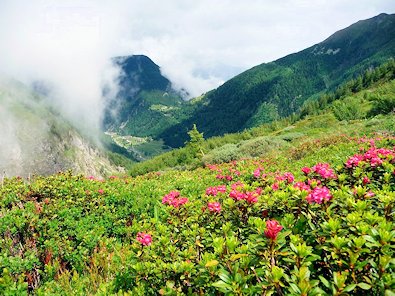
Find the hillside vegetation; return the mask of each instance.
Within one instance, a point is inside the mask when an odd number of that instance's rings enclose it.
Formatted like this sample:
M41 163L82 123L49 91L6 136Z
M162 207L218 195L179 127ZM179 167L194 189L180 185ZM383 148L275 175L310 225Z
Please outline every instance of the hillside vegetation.
M176 168L180 169L191 168L207 163L220 163L238 159L242 157L256 157L263 156L271 151L275 152L282 148L286 149L324 136L345 134L350 135L361 135L378 131L386 131L394 122L394 116L381 116L392 113L395 107L395 61L391 60L378 67L367 71L361 75L340 85L335 91L322 94L319 98L305 102L300 111L288 117L234 134L227 134L222 137L214 137L204 140L199 140L198 149L188 144L183 148L173 150L141 163L134 164L130 171L133 176L153 171L163 170L167 168Z
M395 140L393 136L382 134L364 138L341 136L332 136L302 143L291 150L279 150L275 157L236 161L220 165L212 165L192 171L153 173L134 178L111 177L107 180L99 180L93 177L73 176L67 173L27 180L19 178L2 180L0 210L0 293L4 295L25 295L29 292L38 295L153 295L216 294L239 295L346 295L390 295L395 288L394 232Z
M1 179L0 192L0 294L7 295L202 295L392 295L395 288L395 233L394 229L395 179L395 118L392 112L395 85L387 71L369 87L334 99L321 110L309 107L310 113L299 114L302 119L291 118L258 127L242 133L205 140L196 128L190 131L190 140L186 148L175 150L154 160L145 169L154 169L158 163L165 162L167 170L134 177L111 177L107 179L63 173L47 177ZM335 108L348 108L355 100L359 102L363 116L339 118ZM189 170L170 170L174 158L177 165L197 167ZM202 160L219 163L201 166ZM348 82L350 88L356 82Z
M345 81L355 78L366 70L379 65L391 58L395 57L395 15L381 14L373 18L361 21L335 33L324 41L299 52L284 57L275 61L259 65L236 76L216 89L209 92L201 99L193 112L185 119L161 133L156 137L164 139L166 144L172 147L181 147L188 138L187 132L195 124L206 137L211 137L236 132L281 118L289 116L298 111L306 100L313 100L326 91L333 90Z

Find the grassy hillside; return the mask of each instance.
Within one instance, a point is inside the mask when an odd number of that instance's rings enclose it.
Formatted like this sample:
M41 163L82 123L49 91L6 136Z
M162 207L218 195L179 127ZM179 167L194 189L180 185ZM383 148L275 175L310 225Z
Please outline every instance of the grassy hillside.
M334 89L345 81L358 76L367 69L379 65L395 55L395 15L380 14L376 17L358 22L334 34L322 42L297 53L289 55L270 63L259 65L231 79L218 88L206 94L190 117L178 124L171 127L157 137L164 139L166 144L173 147L180 147L187 139L187 132L194 124L208 137L235 132L288 116L298 111L306 100L317 98L323 92Z
M375 131L392 132L391 125L395 123L393 116L376 116L382 114L389 114L395 107L395 63L393 60L369 71L356 79L351 80L341 85L336 91L323 94L320 98L305 102L300 112L286 118L262 125L239 133L227 134L222 137L213 137L199 143L200 149L197 153L188 147L173 150L141 163L137 163L131 167L131 174L136 175L154 171L163 170L170 167L181 169L195 167L207 163L217 163L229 161L244 157L254 157L265 156L271 152L275 153L280 149L286 149L303 142L313 140L324 135L335 135L346 134L351 136L371 133Z
M394 118L380 116L372 121L350 125L353 134L375 131L366 137L332 134L322 125L337 122L327 114L318 122L308 118L295 127L309 129L310 136L288 148L281 147L274 153L261 158L239 160L189 171L171 171L135 177L112 177L105 180L62 173L49 177L3 179L0 189L0 293L4 295L25 295L29 292L38 295L258 295L392 295L395 288L394 232L395 177ZM278 136L289 137L293 130L277 130ZM339 125L332 127L334 132L347 130Z
M204 140L196 129L190 132L191 140L185 148L172 151L132 169L134 174L146 170L162 170L135 177L111 177L106 179L61 173L47 177L1 179L0 196L0 295L172 295L392 295L395 288L395 232L394 215L395 207L395 118L393 111L395 104L395 82L386 71L380 78L367 88L354 93L346 91L355 85L355 81L342 88L342 96L336 97L336 92L326 95L334 99L317 101L323 109L307 107L299 120L290 118L257 127L241 133ZM336 112L353 109L356 101L361 108L359 113Z

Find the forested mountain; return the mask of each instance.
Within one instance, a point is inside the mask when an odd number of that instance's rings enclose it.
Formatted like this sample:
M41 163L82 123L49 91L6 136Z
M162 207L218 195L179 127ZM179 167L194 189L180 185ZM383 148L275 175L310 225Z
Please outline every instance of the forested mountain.
M207 137L238 131L283 117L287 116L300 109L305 101L316 99L324 91L333 89L346 80L357 76L367 69L378 65L390 58L395 56L395 14L381 14L372 18L358 22L334 34L325 40L302 51L287 56L270 63L261 64L235 77L216 89L208 93L199 101L195 110L189 118L169 128L157 137L165 139L165 143L173 147L181 146L188 139L187 132L195 122L200 131Z
M174 90L170 81L161 74L159 66L146 56L142 55L133 55L124 57L117 57L112 60L120 68L119 89L115 99L106 108L104 123L104 128L115 132L121 135L131 135L141 137L157 135L167 127L179 122L174 119L174 113L179 109L183 102L181 92Z

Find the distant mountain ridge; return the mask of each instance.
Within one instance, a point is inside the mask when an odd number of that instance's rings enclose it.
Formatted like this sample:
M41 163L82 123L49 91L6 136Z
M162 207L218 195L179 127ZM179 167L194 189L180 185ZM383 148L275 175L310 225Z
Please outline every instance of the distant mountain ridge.
M177 123L172 113L183 104L182 93L174 89L171 82L167 78L163 76L158 65L145 55L132 55L130 56L115 57L112 62L120 68L119 85L119 89L115 99L107 107L105 112L104 127L107 130L113 131L123 135L130 135L142 137L157 135L167 127Z
M235 132L289 115L298 110L306 100L317 99L322 92L335 88L344 81L361 74L365 70L371 67L376 66L395 56L395 14L383 14L361 21L335 33L325 40L306 49L279 59L270 63L261 64L234 77L216 89L207 93L195 106L191 116L161 133L156 137L164 139L165 143L173 147L181 147L188 138L187 132L195 122L200 131L207 137Z

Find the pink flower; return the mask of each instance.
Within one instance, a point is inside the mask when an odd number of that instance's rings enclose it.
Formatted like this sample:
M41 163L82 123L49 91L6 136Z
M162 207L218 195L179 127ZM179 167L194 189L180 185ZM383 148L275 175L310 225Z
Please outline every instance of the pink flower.
M143 232L139 232L137 235L137 238L136 238L143 246L147 246L151 245L152 241L152 239L151 235Z
M275 191L277 191L279 188L279 184L278 183L274 183L272 186L272 190Z
M266 228L264 232L265 236L270 239L272 240L276 240L278 234L283 228L279 223L278 221L274 220L268 220L266 223Z
M238 182L232 184L231 187L232 190L239 190L243 188L244 188L245 185L243 183L239 181L236 181Z
M350 168L358 166L361 161L363 161L363 156L359 154L357 154L353 156L348 159L346 163L346 167L349 168Z
M208 187L206 190L206 195L216 196L218 192L217 191L215 187Z
M207 164L206 166L212 171L218 171L218 167L215 165Z
M215 177L220 180L226 179L225 178L225 176L224 176L220 174L219 174Z
M253 175L255 178L259 178L261 175L261 171L263 171L263 168L260 167L254 170Z
M221 211L221 204L218 202L208 202L207 207L210 212L215 212L220 213Z
M306 184L303 182L297 182L292 186L295 188L299 189L301 191L305 191L310 192L311 190L310 186Z
M103 194L104 192L104 190L103 189L99 189L98 192L99 194Z
M245 196L245 200L249 203L251 204L252 203L256 203L258 200L258 194L255 192L246 192Z
M177 191L171 191L169 194L165 195L162 199L162 203L165 204L170 204L172 201L180 196L180 193Z
M283 175L285 179L289 184L294 182L294 178L295 179L292 173L288 172L284 173Z
M382 165L383 161L383 159L390 159L394 157L395 157L395 153L392 150L384 148L376 148L373 144L372 147L366 151L363 155L360 154L356 154L348 159L346 163L346 167L348 168L352 168L358 166L361 161L365 162L370 163L371 167L376 167Z
M223 192L222 193L226 192L226 185L221 185L217 186L209 187L206 189L206 195L216 196L219 192Z
M300 170L306 175L308 175L311 171L312 170L308 167L304 167Z
M286 181L288 183L292 183L294 181L294 177L292 173L287 172L282 175L277 175L275 179L278 181Z
M366 176L364 176L362 181L364 185L365 185L369 183L370 183L370 179Z
M225 180L232 181L233 179L233 177L229 175L228 175L224 177L227 179Z
M318 174L324 179L327 179L332 178L332 179L336 178L336 176L333 170L334 169L331 169L329 164L327 163L319 163L312 167L312 169L313 171Z
M328 188L324 186L322 187L316 186L309 194L306 198L306 200L310 203L315 203L313 202L320 204L324 201L328 201L332 199L332 196Z
M365 196L367 198L369 198L375 196L375 193L371 191L370 191L366 193Z
M171 191L169 194L165 195L162 199L162 204L166 204L174 207L175 208L179 207L179 206L183 205L188 202L188 198L184 197L180 197L180 193L177 191Z
M188 202L188 198L184 197L180 197L182 198L179 198L179 205L183 205L187 203Z
M244 199L245 199L246 195L245 193L239 191L234 189L233 191L232 189L229 195L232 198L237 201Z

